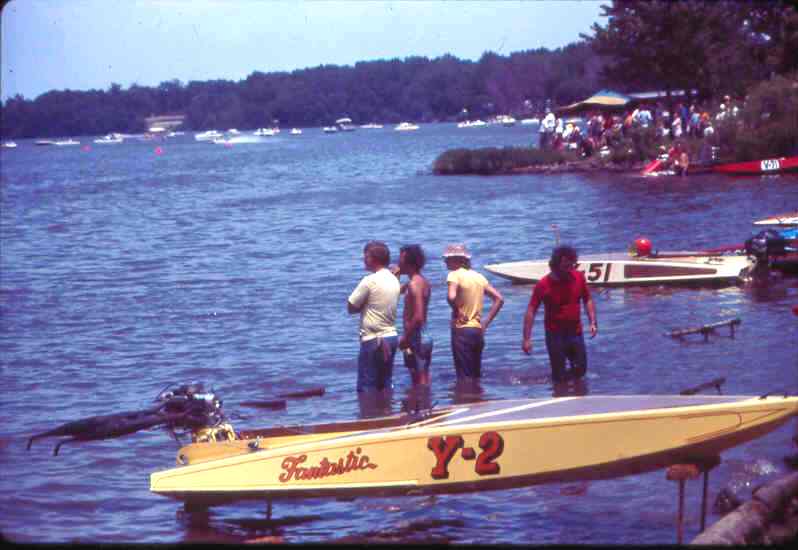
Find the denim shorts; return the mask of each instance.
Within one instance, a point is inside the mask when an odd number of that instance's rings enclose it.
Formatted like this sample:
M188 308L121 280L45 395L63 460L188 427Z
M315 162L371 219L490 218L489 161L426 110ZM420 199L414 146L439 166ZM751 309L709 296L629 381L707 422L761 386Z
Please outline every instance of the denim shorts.
M550 361L553 382L557 383L566 381L570 379L579 379L585 375L587 366L587 358L583 334L552 332L546 331L546 345ZM570 362L572 368L566 371L566 359Z
M361 342L358 363L357 391L392 389L392 374L394 358L398 344L398 336L394 336L374 338L365 342ZM386 361L383 343L388 347L388 360Z
M464 328L452 328L451 333L452 350L457 378L477 378L481 377L481 359L484 346L484 336L482 328L470 327Z
M433 343L432 338L428 336L424 330L418 330L409 340L410 346L404 353L404 365L413 373L419 374L422 373L428 373L432 355Z

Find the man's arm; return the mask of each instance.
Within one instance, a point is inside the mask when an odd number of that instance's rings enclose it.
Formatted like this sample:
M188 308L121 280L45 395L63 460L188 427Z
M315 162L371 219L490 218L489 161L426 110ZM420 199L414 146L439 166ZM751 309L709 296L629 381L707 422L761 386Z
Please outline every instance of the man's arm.
M591 338L595 337L598 331L596 315L594 303L590 294L587 294L584 301L586 309L590 324L590 328Z
M522 351L527 354L531 354L532 348L532 338L531 340L532 331L539 303L534 303L530 298L530 301L525 312L523 326L523 332Z
M361 281L349 297L347 301L347 310L349 314L356 314L360 313L368 301L368 286L363 279Z
M412 280L408 283L407 290L406 301L410 301L413 313L411 318L404 324L404 331L399 342L399 347L403 349L409 346L409 339L424 325L424 308L421 285Z
M458 288L458 283L450 281L448 283L447 298L447 302L454 311L456 308L456 300Z
M483 332L486 330L497 314L502 307L504 302L503 296L493 286L489 284L485 288L485 293L492 299L492 305L486 318L482 325Z

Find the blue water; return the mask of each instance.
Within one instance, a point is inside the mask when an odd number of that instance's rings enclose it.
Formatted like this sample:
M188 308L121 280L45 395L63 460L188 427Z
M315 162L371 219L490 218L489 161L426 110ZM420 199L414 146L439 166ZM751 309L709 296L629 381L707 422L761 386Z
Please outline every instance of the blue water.
M185 513L180 504L148 492L150 472L172 467L177 446L164 431L154 430L119 439L64 446L56 458L47 439L25 450L29 435L81 417L144 408L166 384L201 380L220 394L236 428L349 419L363 415L355 391L358 317L346 314L346 298L363 275L362 246L371 238L387 241L395 257L401 244L420 242L428 253L427 275L434 286L428 327L436 343L432 365L432 400L443 406L457 399L449 341L442 250L448 242L467 242L478 270L488 263L549 256L557 223L562 238L582 252L623 251L634 238L645 234L658 249L710 248L742 242L753 233L752 220L798 208L798 176L753 178L709 176L647 180L631 176L570 174L487 177L438 177L430 174L434 158L448 148L530 144L535 132L527 126L460 129L441 123L403 134L387 128L326 136L318 129L225 147L195 142L190 135L159 143L131 141L118 145L35 147L30 140L2 152L0 220L0 376L2 387L0 442L0 529L5 537L20 542L236 542L270 535L295 544L320 541L664 544L675 542L678 487L660 471L616 480L542 486L455 496L278 502L269 522L263 502L212 508L207 515ZM611 289L594 292L601 332L589 343L588 394L666 394L725 376L724 394L798 393L798 319L790 311L798 302L798 278L783 278L761 287ZM487 334L482 399L552 396L541 325L532 358L520 351L522 320L531 289L491 277L507 302ZM783 456L793 453L793 424L728 452L710 477L710 495L751 473L784 474ZM238 407L239 402L318 385L326 388L324 397L291 401L283 412ZM708 340L672 340L664 332L735 317L743 320L733 339L723 330ZM699 533L700 482L687 484L685 540ZM398 412L410 379L398 361L393 398L384 412Z

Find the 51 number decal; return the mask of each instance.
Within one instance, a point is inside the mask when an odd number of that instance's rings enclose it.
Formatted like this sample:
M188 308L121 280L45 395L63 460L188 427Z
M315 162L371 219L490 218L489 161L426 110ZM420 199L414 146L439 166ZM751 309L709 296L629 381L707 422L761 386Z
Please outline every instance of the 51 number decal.
M588 282L607 282L610 276L612 265L612 263L590 263L587 267L587 271L586 278Z
M447 479L449 475L448 467L459 449L461 458L468 461L476 459L475 471L479 476L499 474L500 470L500 464L494 461L502 454L504 447L503 438L496 431L484 432L480 437L478 444L482 452L477 455L473 447L464 447L464 441L462 436L456 435L441 437L430 437L427 446L434 454L436 462L430 474L433 479Z

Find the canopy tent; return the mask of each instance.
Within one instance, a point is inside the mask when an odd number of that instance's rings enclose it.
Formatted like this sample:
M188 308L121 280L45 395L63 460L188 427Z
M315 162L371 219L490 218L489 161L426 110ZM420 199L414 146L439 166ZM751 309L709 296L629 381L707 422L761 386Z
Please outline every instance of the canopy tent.
M564 113L573 113L592 109L603 110L613 110L622 109L635 101L632 97L610 90L601 90L592 96L582 101L568 105L556 108L555 111L557 114Z

